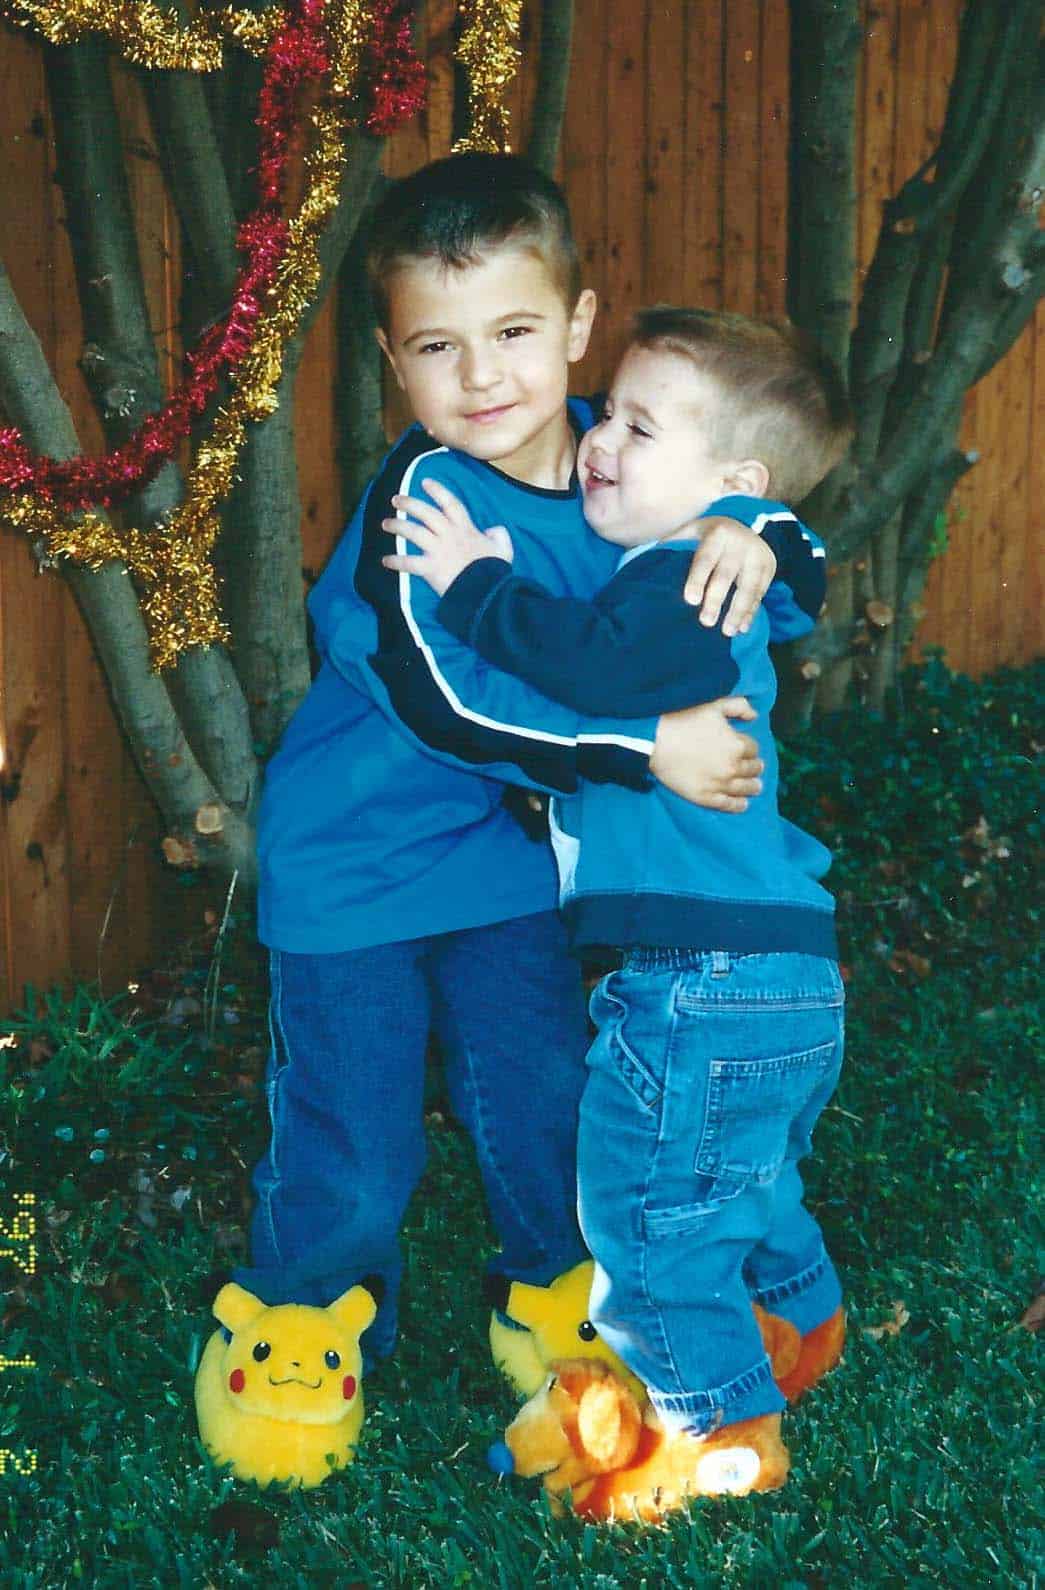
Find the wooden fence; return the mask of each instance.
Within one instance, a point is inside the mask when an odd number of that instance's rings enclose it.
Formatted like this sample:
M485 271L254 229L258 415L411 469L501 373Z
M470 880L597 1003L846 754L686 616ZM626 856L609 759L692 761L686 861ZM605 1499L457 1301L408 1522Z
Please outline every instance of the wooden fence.
M571 201L587 278L600 295L601 313L576 389L595 389L610 372L630 310L658 299L777 314L784 306L788 112L787 0L585 0L578 0L569 108L560 170ZM0 656L2 660L0 855L0 1010L20 1003L24 986L100 976L106 993L160 954L218 904L218 890L204 881L185 887L158 859L159 824L115 725L106 687L75 605L58 577L36 573L25 544L0 537ZM918 643L944 646L952 666L974 673L1029 660L1040 650L1041 574L1035 555L1045 493L1045 314L970 397L962 441L982 455L951 504L949 549L931 573ZM79 369L81 330L60 194L54 183L54 139L38 44L0 27L0 253L92 451L102 444ZM960 0L876 0L866 8L860 132L860 263L867 267L883 203L932 148L941 124L955 49ZM139 82L118 63L114 67L151 316L164 367L173 378L180 358L177 330L178 230L162 184ZM333 394L335 323L330 305L314 327L298 384L303 563L321 567L342 525ZM452 105L452 5L438 0L426 8L431 91L426 112L390 142L386 168L396 175L448 150ZM517 144L523 144L532 98L540 6L529 0L524 23L524 67L511 93ZM389 394L389 431L404 417Z

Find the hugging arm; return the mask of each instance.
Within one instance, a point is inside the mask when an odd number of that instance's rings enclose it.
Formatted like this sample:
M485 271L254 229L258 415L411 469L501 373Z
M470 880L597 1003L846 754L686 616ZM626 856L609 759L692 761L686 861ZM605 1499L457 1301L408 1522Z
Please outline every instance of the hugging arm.
M501 671L451 635L436 619L437 597L424 581L389 569L381 561L390 544L381 524L397 491L411 489L412 468L453 470L453 458L442 450L424 455L389 482L376 481L361 519L358 553L353 574L353 595L376 626L376 640L360 659L358 642L345 631L345 656L340 656L340 633L332 632L326 651L332 662L364 689L392 722L428 754L501 781L549 792L572 792L579 777L645 788L649 781L649 759L656 736L655 716L604 714L604 721L589 722L575 709L553 701L519 678ZM448 482L461 489L452 474Z
M516 674L554 700L587 714L661 714L725 697L735 686L740 673L721 625L711 630L699 624L681 596L687 558L683 549L660 548L644 552L625 565L591 603L556 597L534 582L513 577L509 566L495 557L471 563L447 591L436 610L441 623L497 667Z

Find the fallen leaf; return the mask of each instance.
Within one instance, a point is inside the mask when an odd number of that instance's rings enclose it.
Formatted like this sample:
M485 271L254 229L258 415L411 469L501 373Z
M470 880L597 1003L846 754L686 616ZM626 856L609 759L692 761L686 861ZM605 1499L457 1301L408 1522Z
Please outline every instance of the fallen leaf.
M1045 1321L1045 1279L1043 1279L1035 1296L1017 1323L1018 1327L1033 1333L1037 1332Z
M909 1321L910 1315L903 1301L893 1301L892 1306L892 1318L878 1325L864 1327L864 1333L875 1339L880 1339L885 1336L895 1336L899 1334Z
M912 951L904 950L896 950L890 958L888 964L891 970L899 974L907 972L922 980L928 977L932 970L932 965L930 960Z

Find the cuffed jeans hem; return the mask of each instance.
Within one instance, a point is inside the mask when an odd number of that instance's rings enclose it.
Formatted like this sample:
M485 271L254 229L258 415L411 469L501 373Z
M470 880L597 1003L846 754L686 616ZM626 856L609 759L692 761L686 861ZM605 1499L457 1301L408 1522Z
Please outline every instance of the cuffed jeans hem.
M832 1316L842 1304L842 1290L837 1274L826 1250L822 1249L820 1256L814 1263L787 1280L752 1292L752 1300L768 1312L783 1318L795 1326L803 1336Z
M761 1363L721 1386L704 1391L668 1395L648 1387L649 1399L665 1429L672 1434L683 1431L695 1435L707 1435L721 1427L782 1410L787 1405L774 1380L769 1360L765 1357Z

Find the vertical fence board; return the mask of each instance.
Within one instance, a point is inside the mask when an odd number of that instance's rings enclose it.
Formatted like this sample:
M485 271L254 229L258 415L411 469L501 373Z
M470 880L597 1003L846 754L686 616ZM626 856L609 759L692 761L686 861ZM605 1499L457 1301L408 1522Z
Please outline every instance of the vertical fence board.
M685 51L686 94L685 107L685 184L682 196L685 300L707 308L721 308L723 303L723 269L722 224L724 149L723 20L721 0L709 0L688 17Z
M685 19L682 8L654 2L650 8L647 42L647 69L645 86L648 164L643 223L646 242L641 296L643 304L685 302L683 286L683 254L680 224L680 196L685 186L684 143L685 113Z
M747 4L740 10L730 10L725 42L725 162L728 175L723 186L723 286L725 307L747 314L755 313L758 245L759 93L759 47L758 8Z
M789 25L787 0L761 0L759 47L759 99L758 252L756 263L756 314L775 317L786 313L787 209L789 114L788 104Z
M24 538L4 537L2 560L5 619L2 656L8 777L17 779L17 793L7 807L7 881L11 946L11 1000L19 1004L25 982L46 979L52 968L68 965L70 940L69 839L64 758L65 667L63 657L64 593L59 581L37 572ZM42 61L26 40L18 39L1 64L5 128L3 151L5 202L20 224L5 231L4 256L14 288L47 353L54 357L48 218L40 196L47 191L48 172L44 139Z
M646 102L645 85L647 5L609 7L609 53L606 85L607 107L603 177L607 218L607 252L604 282L604 354L607 360L601 373L603 383L608 382L620 353L629 316L641 304L644 242L641 223L644 204L646 133L645 122Z

